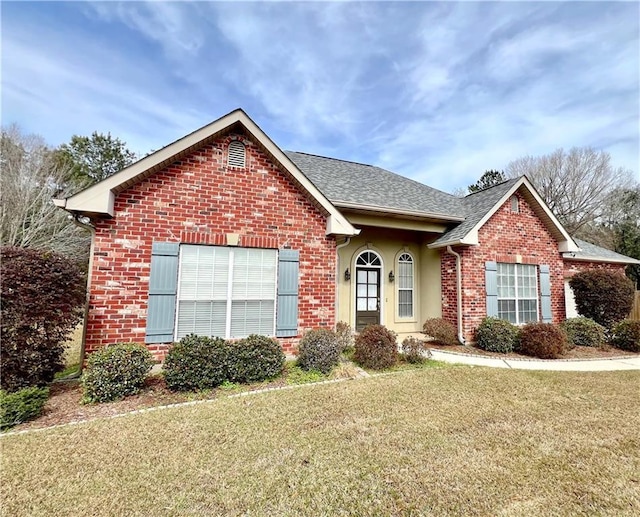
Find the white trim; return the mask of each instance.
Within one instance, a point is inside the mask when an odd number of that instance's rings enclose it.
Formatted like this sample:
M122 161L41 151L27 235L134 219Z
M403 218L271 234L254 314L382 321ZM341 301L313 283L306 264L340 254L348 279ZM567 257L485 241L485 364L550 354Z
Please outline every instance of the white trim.
M396 287L395 291L396 293L395 315L398 322L409 322L416 321L416 271L417 269L415 256L409 251L402 250L396 254L395 264L397 273L395 281ZM412 272L411 278L412 282L411 291L411 304L412 314L409 316L400 316L400 303L399 270L400 258L406 254L411 258ZM404 291L409 290L405 288Z
M64 207L68 211L111 217L115 215L114 208L115 194L120 191L137 183L155 171L175 160L176 156L198 146L204 141L228 130L235 124L240 123L273 158L279 162L294 182L302 191L307 193L314 203L325 212L327 219L326 234L355 235L359 233L338 210L242 109L236 109L228 114L130 165L124 169L92 186L64 200Z
M529 264L497 262L496 279L498 308L497 318L507 319L500 316L499 303L502 300L511 301L512 299L515 303L515 320L514 325L521 326L527 323L519 321L519 314L518 301L530 301L535 300L536 304L536 322L542 321L541 314L542 303L541 303L539 286L540 280L540 269L538 264ZM518 267L530 267L534 269L535 289L535 297L518 297ZM514 297L500 297L499 293L500 287L499 283L500 271L500 265L510 265L514 266L513 274L514 282Z
M409 216L414 217L434 219L453 222L461 222L465 220L465 217L459 216L455 216L439 213L417 211L413 210L397 209L376 205L364 204L342 201L335 201L333 204L337 207L355 210L361 210L367 212L377 212L385 214L394 214L402 216Z
M571 254L563 253L562 260L568 261L591 262L596 262L611 263L631 265L635 264L640 266L640 260L634 259L630 257L627 259L620 259L601 257L593 257L585 256L581 257L577 256L571 256Z

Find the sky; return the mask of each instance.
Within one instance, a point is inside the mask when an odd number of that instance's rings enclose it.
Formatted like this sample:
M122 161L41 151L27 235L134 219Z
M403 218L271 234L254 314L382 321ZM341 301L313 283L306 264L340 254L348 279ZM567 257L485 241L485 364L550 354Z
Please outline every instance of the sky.
M556 149L588 146L611 153L613 166L628 168L640 180L640 2L320 2L1 2L1 125L17 123L24 132L40 134L52 147L69 141L74 134L111 133L140 155L162 147L237 108L243 108L280 148L377 165L450 193L475 182L487 169L503 169L516 158L548 154Z

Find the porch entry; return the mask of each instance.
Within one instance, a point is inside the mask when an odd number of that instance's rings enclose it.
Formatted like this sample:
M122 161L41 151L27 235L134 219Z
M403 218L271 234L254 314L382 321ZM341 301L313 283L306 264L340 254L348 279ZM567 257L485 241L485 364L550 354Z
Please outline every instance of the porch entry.
M367 325L380 323L380 314L381 286L380 281L382 269L382 263L381 259L375 252L369 251L363 251L356 260L356 331L362 331Z

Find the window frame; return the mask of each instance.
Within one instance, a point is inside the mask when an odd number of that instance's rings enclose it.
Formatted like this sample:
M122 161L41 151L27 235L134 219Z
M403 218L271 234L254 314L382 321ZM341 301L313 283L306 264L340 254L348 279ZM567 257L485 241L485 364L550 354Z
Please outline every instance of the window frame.
M415 316L416 312L415 307L415 290L416 272L415 259L412 253L403 250L399 255L396 262L396 269L397 273L396 278L396 315L399 320L415 320ZM401 273L400 264L404 256L406 256L410 259L407 263L411 264L411 288L400 287L401 280ZM401 315L400 304L401 303L400 296L400 291L410 291L411 295L411 315Z
M199 301L214 302L215 298L199 300L184 299L181 297L182 293L182 285L183 251L187 247L215 248L228 250L229 254L227 268L225 303L225 332L224 336L217 336L226 339L241 339L250 335L235 336L231 336L233 301L247 301L243 298L234 298L233 295L235 254L237 250L246 250L253 251L257 250L274 252L274 264L275 272L273 282L273 298L255 299L260 301L273 300L273 313L271 331L265 334L271 337L275 337L277 330L278 275L279 269L279 253L278 249L264 248L234 247L220 246L201 244L181 243L178 256L178 269L175 312L174 331L174 341L179 341L179 322L180 306L181 302L190 302Z
M541 308L540 301L539 272L539 266L534 264L505 263L498 262L496 274L497 298L497 317L505 320L515 325L520 326L530 322L541 322L540 310ZM505 276L501 271L501 266L513 266L513 284L505 287L513 287L514 296L500 296L501 284L500 279ZM535 301L535 312L536 316L535 320L521 321L520 314L520 303L525 301ZM519 274L519 269L533 268L533 275L529 274L527 277L534 280L534 285L525 286L519 285L519 279L525 278L523 274ZM514 301L514 307L515 321L511 321L508 316L509 311L500 311L500 301ZM536 296L523 296L519 294L519 288L527 288L531 289L533 287Z

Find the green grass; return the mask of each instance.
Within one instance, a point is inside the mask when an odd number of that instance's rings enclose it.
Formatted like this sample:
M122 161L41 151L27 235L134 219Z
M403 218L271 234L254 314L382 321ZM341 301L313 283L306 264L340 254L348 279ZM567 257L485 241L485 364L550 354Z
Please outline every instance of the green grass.
M2 475L0 507L5 515L63 515L72 507L77 515L457 515L472 516L591 515L630 516L640 514L640 394L637 371L585 373L539 372L458 367L432 368L232 398L21 435L1 436Z

